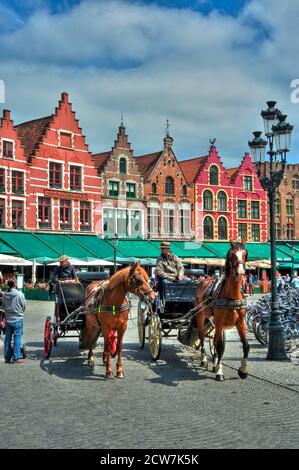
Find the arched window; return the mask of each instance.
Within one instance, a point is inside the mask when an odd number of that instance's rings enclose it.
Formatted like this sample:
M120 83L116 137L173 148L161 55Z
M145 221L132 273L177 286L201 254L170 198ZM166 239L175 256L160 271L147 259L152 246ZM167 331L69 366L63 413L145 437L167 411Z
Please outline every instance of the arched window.
M172 177L168 176L167 178L166 176L165 187L165 194L169 195L173 195L174 193L174 181Z
M217 199L217 205L218 211L227 211L227 197L225 192L224 191L220 191L218 194Z
M275 201L275 215L280 215L281 213L281 201L280 194L276 194Z
M294 222L292 218L288 218L286 227L287 231L287 239L290 240L294 240L295 236L295 231Z
M299 177L298 175L294 175L293 179L292 180L292 189L296 191L296 190L299 191Z
M154 194L158 193L157 192L157 187L156 183L152 183L152 188L151 192Z
M207 190L205 190L203 194L203 209L206 210L213 210L213 195L211 191Z
M218 239L221 240L227 240L227 221L224 217L220 217L218 221Z
M127 162L126 158L122 157L121 157L119 161L119 173L122 174L126 174L127 172Z
M210 184L213 185L218 185L219 183L219 171L217 167L218 166L212 165L210 168Z
M187 187L188 186L184 185L182 187L182 194L183 196L187 196Z
M203 229L204 233L204 239L207 240L212 240L214 237L214 232L213 221L212 217L208 216L204 219L204 225Z

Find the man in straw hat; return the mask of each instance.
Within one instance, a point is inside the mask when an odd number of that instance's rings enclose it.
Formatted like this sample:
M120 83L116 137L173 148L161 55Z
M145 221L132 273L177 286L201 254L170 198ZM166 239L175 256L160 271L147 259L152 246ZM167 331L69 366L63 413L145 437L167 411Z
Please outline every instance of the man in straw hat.
M54 275L54 281L57 282L78 282L78 280L75 268L72 266L69 260L68 256L64 255L59 258L59 261L60 265L55 268Z
M170 243L163 241L160 246L161 254L157 260L156 269L156 274L159 279L159 283L161 288L160 293L161 297L163 297L163 285L167 284L167 283L179 280L189 281L189 279L184 276L184 268L182 263L180 259L170 251Z

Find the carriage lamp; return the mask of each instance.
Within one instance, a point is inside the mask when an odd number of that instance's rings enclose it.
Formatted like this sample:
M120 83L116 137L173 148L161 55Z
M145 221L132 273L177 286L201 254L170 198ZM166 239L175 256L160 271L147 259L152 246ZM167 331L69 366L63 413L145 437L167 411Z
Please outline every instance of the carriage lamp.
M267 357L268 360L288 360L284 346L284 339L280 313L278 309L277 295L276 268L277 263L276 258L275 210L275 197L276 191L282 181L286 165L286 154L290 149L291 134L294 126L286 122L286 115L282 114L280 110L276 108L276 101L268 101L266 110L260 111L264 122L264 130L267 141L261 137L262 133L257 131L253 133L255 138L248 142L250 149L253 161L256 165L258 175L263 189L267 192L269 203L270 227L271 270L271 313L269 325L269 343ZM269 145L269 150L267 154L269 158L266 157L266 149L268 143ZM274 141L276 149L274 151Z

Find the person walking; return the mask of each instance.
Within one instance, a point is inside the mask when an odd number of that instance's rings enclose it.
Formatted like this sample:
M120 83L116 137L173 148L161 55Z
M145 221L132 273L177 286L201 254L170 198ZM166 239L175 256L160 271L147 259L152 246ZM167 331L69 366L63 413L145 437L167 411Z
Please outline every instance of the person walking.
M12 358L12 363L20 364L24 362L21 350L23 330L23 315L26 309L26 302L23 292L16 290L16 281L10 278L7 283L9 290L3 294L3 307L5 314L6 325L5 328L5 332L4 353L5 363L10 363ZM13 351L11 348L11 343L13 337L14 344Z

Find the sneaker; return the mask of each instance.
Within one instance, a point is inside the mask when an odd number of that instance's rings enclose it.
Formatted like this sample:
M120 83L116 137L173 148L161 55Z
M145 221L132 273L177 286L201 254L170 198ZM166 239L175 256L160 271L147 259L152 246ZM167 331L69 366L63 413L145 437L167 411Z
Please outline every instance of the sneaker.
M7 360L9 359L5 360L5 363L11 363L11 360Z
M25 362L24 359L19 359L13 362L16 364L23 364Z

